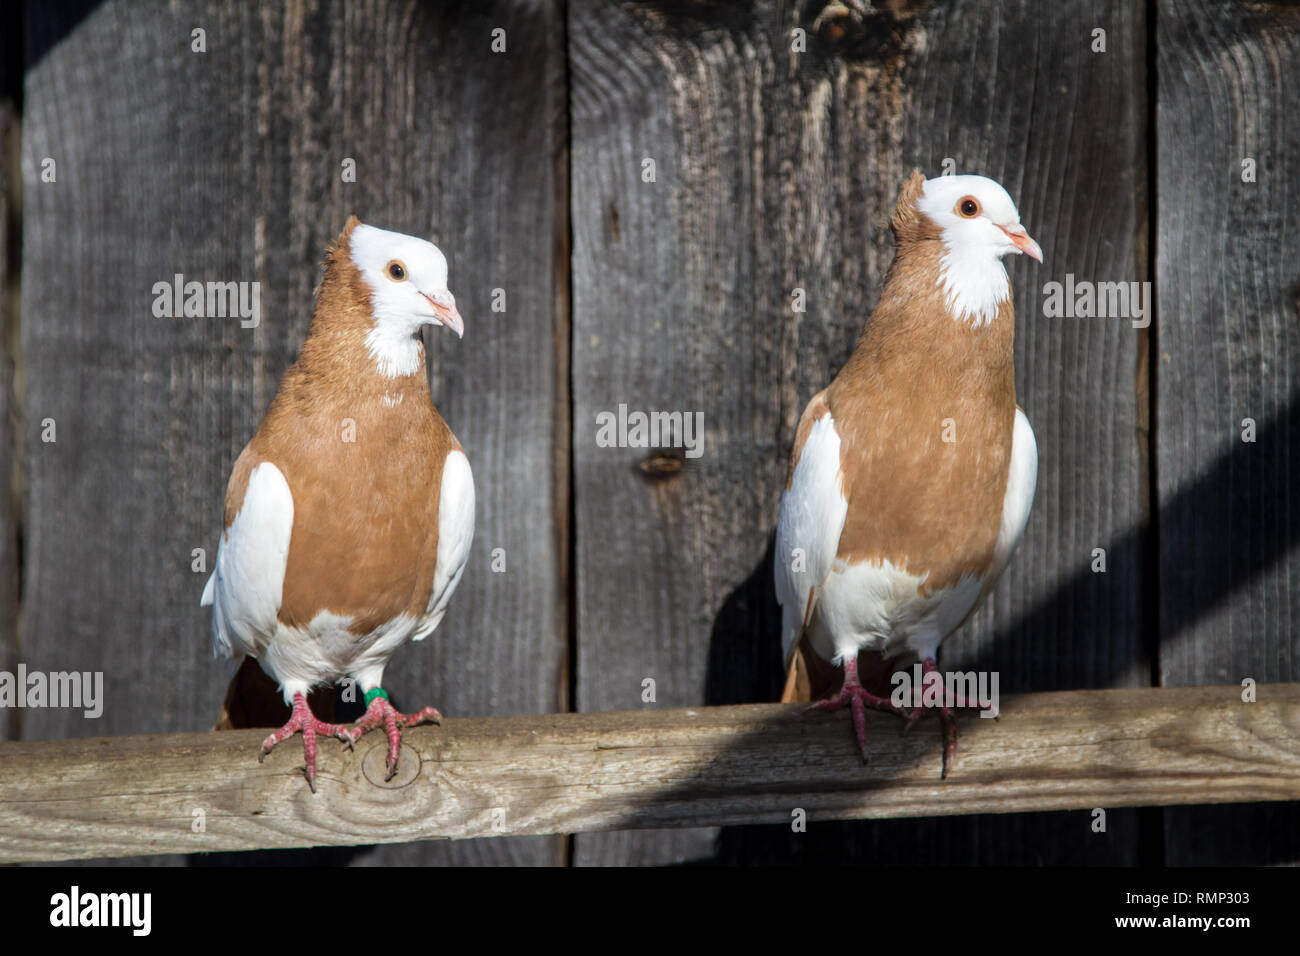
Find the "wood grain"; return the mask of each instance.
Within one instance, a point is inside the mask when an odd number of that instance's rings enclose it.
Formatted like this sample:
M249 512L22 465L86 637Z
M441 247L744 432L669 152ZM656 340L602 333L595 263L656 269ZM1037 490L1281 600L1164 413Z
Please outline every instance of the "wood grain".
M1300 219L1300 89L1300 13L1293 5L1190 3L1160 3L1158 25L1158 262L1157 462L1159 489L1160 678L1169 685L1294 679L1300 672L1300 528L1295 457L1300 437L1300 237L1293 225ZM1300 861L1300 824L1294 807L1235 807L1222 810L1190 810L1167 814L1168 863L1186 866ZM1243 419L1256 422L1255 442L1243 442ZM1255 160L1255 182L1242 181L1245 158Z
M1016 367L1020 401L1035 426L1040 450L1039 495L1022 548L984 611L944 648L947 665L998 670L1019 691L1149 683L1142 629L1144 521L1142 334L1125 321L1044 317L1042 284L1070 273L1093 282L1145 279L1145 32L1141 5L1078 2L1054 6L1050 19L1032 3L896 4L866 20L820 17L821 4L572 4L569 10L573 113L574 433L579 709L638 707L644 678L656 679L657 706L775 700L780 684L777 620L768 550L798 415L849 355L894 253L886 222L903 178L914 165L937 176L950 156L959 171L985 173L1006 185L1048 257L1045 268L1023 259L1010 264L1017 305ZM952 842L1044 847L1041 820L948 821L880 834L869 826L846 829L850 859L936 863ZM594 415L619 405L704 413L705 454L670 470L647 469L649 449L597 447ZM602 864L748 858L744 846L715 847L715 833L580 837L577 860ZM1130 839L1059 848L1059 861L1136 862L1140 843ZM1107 27L1108 53L1091 53L1091 29ZM1093 548L1107 549L1107 574L1089 571ZM807 29L807 52L792 53L790 30ZM793 289L806 290L807 312L792 311ZM656 183L641 180L645 158L656 160Z
M815 714L796 704L455 720L408 732L396 787L375 785L364 768L381 766L385 743L370 737L351 755L339 745L321 747L319 793L311 795L301 775L301 754L292 748L276 750L261 766L253 759L260 737L256 731L0 743L0 862L284 846L331 845L614 829L762 823L789 832L800 808L810 821L1044 810L1077 811L1060 817L1077 839L1094 838L1092 808L1253 800L1293 800L1300 796L1300 684L1261 686L1258 703L1241 703L1239 687L1082 691L1003 697L1000 718L964 720L963 753L946 783L939 780L939 736L933 724L904 737L891 715L868 714L869 767L858 757L846 715Z
M18 628L19 562L16 518L19 512L19 489L14 480L18 473L18 452L13 425L17 415L16 402L18 397L15 360L12 349L18 343L16 286L11 288L12 225L17 222L11 192L18 187L11 162L16 156L16 113L7 76L0 76L0 671L13 673L18 661ZM0 709L0 741L19 737L20 715L16 710ZM6 29L17 26L16 10L7 9L0 17Z
M444 250L467 329L464 341L434 334L428 339L434 400L466 449L476 475L477 541L460 588L435 638L399 652L387 674L395 701L412 708L432 702L451 715L548 711L560 705L566 612L553 553L561 532L551 489L567 480L554 458L554 305L567 225L560 163L564 142L563 23L553 6L516 2L415 5L390 2L158 5L145 15L135 4L109 1L86 12L29 4L24 157L30 203L24 237L24 343L30 369L28 444L32 492L28 512L26 660L30 668L104 671L108 705L97 723L55 709L27 714L25 738L207 729L217 717L227 671L209 658L208 614L197 605L206 574L191 572L192 548L215 554L226 477L306 334L323 248L353 211L366 222L431 238ZM253 330L230 318L160 319L151 315L152 285L179 273L196 280L260 281L263 321ZM560 859L557 841L496 842L374 851L370 862L550 863ZM58 182L41 185L38 166L47 155L58 160ZM491 29L507 29L507 53L491 53ZM57 421L57 443L40 442L39 421ZM195 27L206 29L207 53L189 49ZM493 289L504 289L506 312L492 312ZM356 183L342 181L342 163L356 160ZM490 570L496 548L504 549L505 573Z
M571 829L578 863L1256 863L1300 861L1300 826L1293 804L1130 810L1128 806L1294 797L1293 757L1292 691L1244 710L1216 687L1167 695L1135 743L1122 695L1062 707L1064 750L1000 736L1012 722L964 721L965 780L936 792L923 757L881 723L869 799L842 782L859 772L840 721L797 723L771 708L670 713L665 708L775 700L781 680L769 541L798 413L849 355L894 251L886 219L908 170L982 172L1006 184L1047 261L1010 263L1017 305L1016 382L1041 450L1037 497L1024 542L987 606L944 647L944 667L999 671L1004 692L1104 687L1296 679L1299 524L1290 458L1300 443L1297 111L1300 15L1285 3L1158 3L1089 2L889 2L862 15L819 2L494 2L429 5L325 0L176 4L25 4L22 180L21 342L0 300L0 357L24 359L20 449L5 438L11 377L0 376L0 670L15 665L18 534L23 541L24 661L31 669L104 671L109 705L97 722L60 710L0 712L0 740L206 730L220 705L227 671L212 661L191 549L214 551L226 476L305 335L321 251L347 215L432 238L447 252L468 335L428 338L434 399L471 456L480 500L474 557L437 637L400 654L389 673L400 706L434 703L451 716L541 712L568 706L569 536L574 534L574 706L639 714L462 722L411 735L428 771L402 797L373 793L349 758L322 758L346 792L306 804L288 753L248 768L249 736L31 742L0 751L0 779L19 780L7 760L25 753L24 802L0 818L15 859L207 852L201 862L561 863ZM1157 280L1158 324L1148 332L1123 321L1045 316L1042 285L1070 274L1078 281ZM173 277L261 282L263 321L153 318L151 285ZM595 414L627 407L704 413L704 453L597 446ZM217 770L199 791L217 826L195 845L187 801L199 759ZM510 837L474 841L498 789L509 796ZM16 528L7 509L11 457L23 453L29 490ZM784 826L796 795L823 821L801 835ZM970 748L996 743L1018 780L1001 777ZM314 845L323 849L255 858L222 850ZM1092 801L1111 810L1105 835L1077 813ZM137 808L133 781L142 766L153 790ZM1107 775L1113 750L1141 776ZM193 28L206 29L208 53L190 52ZM1090 572L1093 548L1106 549L1107 573ZM507 53L489 51L495 27L507 30ZM43 159L57 160L58 182L41 182ZM1240 181L1244 157L1257 160L1256 183ZM357 160L357 183L339 177L346 157ZM806 51L791 50L792 28L807 30ZM1239 440L1245 417L1258 425L1254 444ZM615 781L582 794L571 780ZM519 792L502 767L523 766ZM52 857L29 834L49 831ZM679 764L659 744L681 740Z

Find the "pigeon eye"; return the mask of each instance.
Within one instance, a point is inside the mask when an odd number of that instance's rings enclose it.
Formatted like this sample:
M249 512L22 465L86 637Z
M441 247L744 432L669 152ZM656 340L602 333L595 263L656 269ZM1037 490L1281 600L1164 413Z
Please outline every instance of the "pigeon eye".
M967 196L960 200L958 207L958 214L965 218L976 218L980 213L980 206L977 200L970 196Z
M388 263L386 270L391 280L399 282L404 281L407 277L407 273L404 264L399 260L393 260Z

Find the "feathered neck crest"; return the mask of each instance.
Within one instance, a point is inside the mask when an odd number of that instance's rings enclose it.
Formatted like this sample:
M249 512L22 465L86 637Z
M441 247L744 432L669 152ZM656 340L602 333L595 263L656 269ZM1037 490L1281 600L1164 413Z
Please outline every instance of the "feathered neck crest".
M339 356L348 355L351 348L363 346L364 335L372 328L371 294L351 256L350 237L361 221L353 214L348 219L341 233L327 248L323 261L323 275L315 290L315 308L308 334L303 346L301 362L307 363L332 361Z
M914 168L910 176L904 183L897 203L891 218L891 225L900 252L907 246L925 239L937 239L940 235L938 227L919 211L919 202L923 194L926 181L919 169Z
M348 217L342 231L327 247L324 259L325 274L329 275L338 265L345 262L351 264L350 238L355 228L362 223L354 213Z

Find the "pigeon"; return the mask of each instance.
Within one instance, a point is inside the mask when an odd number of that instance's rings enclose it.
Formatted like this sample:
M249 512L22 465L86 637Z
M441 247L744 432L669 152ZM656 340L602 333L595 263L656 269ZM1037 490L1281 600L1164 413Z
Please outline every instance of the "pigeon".
M1042 263L1042 250L1022 226L1016 206L1002 185L979 175L947 175L927 180L915 169L904 185L891 221L897 247L882 292L850 358L828 387L811 398L798 425L776 531L774 572L787 674L783 702L806 700L827 711L849 706L860 752L866 761L865 707L895 713L912 725L922 715L868 691L859 675L859 654L876 670L901 658L919 660L924 681L937 671L937 648L984 600L1024 534L1036 486L1037 446L1029 421L1016 402L1013 357L1014 314L1009 279L1002 260L1007 254L1025 254ZM938 710L945 741L941 774L945 778L957 752L957 729L949 705L967 706L967 701L945 698ZM840 690L824 700L821 696L837 666L844 670Z
M263 741L258 760L296 733L302 733L307 783L316 792L316 737L332 735L351 747L368 731L382 725L388 736L388 778L396 774L402 727L442 720L433 706L409 715L397 712L381 685L385 666L397 649L436 630L465 569L474 531L475 491L467 455L433 404L426 377L422 327L442 326L463 337L464 323L447 284L447 261L429 241L363 224L353 215L327 253L311 325L297 362L286 372L259 428L234 464L225 497L224 532L200 604L211 607L214 652L232 659L245 655L226 700L226 715L258 710L238 697L256 692L257 679L249 673L250 659L276 684L290 710L288 721ZM308 703L309 693L351 679L364 695L365 713L350 727L317 719Z

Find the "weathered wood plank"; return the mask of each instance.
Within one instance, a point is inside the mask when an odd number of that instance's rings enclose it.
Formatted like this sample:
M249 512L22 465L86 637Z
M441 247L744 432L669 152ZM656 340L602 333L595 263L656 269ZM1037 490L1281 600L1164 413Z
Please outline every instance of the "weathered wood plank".
M398 654L385 681L400 702L435 702L448 715L549 711L560 704L566 614L553 552L562 532L554 511L554 489L566 479L553 457L555 403L566 401L554 374L555 290L564 268L565 184L557 173L564 143L563 22L552 5L515 2L415 5L394 2L140 5L110 0L87 12L29 3L25 162L30 201L25 230L24 343L31 370L27 443L31 463L26 660L30 668L104 671L108 706L98 722L56 709L29 713L23 735L29 738L206 729L219 711L226 673L208 658L208 615L197 606L205 575L191 571L192 548L215 550L226 477L306 334L322 251L351 211L378 225L427 236L443 247L467 327L466 340L429 336L434 400L463 443L475 470L479 506L476 551L436 638ZM152 286L181 272L187 279L260 282L262 317L255 329L229 318L159 319L151 314ZM380 850L370 862L556 863L560 845L548 840ZM39 182L44 157L57 160L58 183ZM491 53L491 30L507 30L508 52ZM57 422L57 443L41 442L39 422ZM190 49L195 28L206 30L206 53ZM506 573L490 571L496 548L504 549ZM491 311L495 288L505 291L506 312ZM356 161L355 183L341 176L348 159Z
M1011 264L1018 310L1017 380L1040 446L1039 498L1022 549L986 609L945 650L947 665L1000 670L1005 685L1024 690L1148 683L1141 637L1145 502L1139 386L1142 334L1125 321L1043 317L1043 284L1072 272L1093 282L1145 279L1145 30L1141 5L1077 2L1055 6L1049 19L1035 3L936 4L918 14L898 4L866 21L819 19L819 4L572 4L569 11L573 102L574 404L579 709L639 707L643 679L656 679L657 706L775 699L780 679L768 544L799 412L848 357L894 253L887 222L900 182L914 164L937 176L945 159L1005 183L1048 256L1045 269L1023 260ZM1050 839L1040 818L938 822L874 837L872 827L845 827L849 860L894 855L922 865L959 839L1022 847L1057 846L1064 862L1097 850ZM646 449L598 447L595 415L627 407L704 413L705 454L675 470L645 470ZM714 855L714 833L590 835L576 841L580 863L671 862ZM1104 862L1135 863L1140 842L1130 835L1106 843ZM1108 573L1089 572L1093 548L1107 549ZM1092 28L1107 29L1108 52L1091 52ZM793 54L790 30L807 29L807 52ZM806 290L807 313L791 311L795 288ZM656 182L642 181L643 160L654 159Z
M1158 265L1157 462L1159 493L1160 677L1170 685L1294 679L1300 672L1300 532L1295 454L1300 445L1300 254L1300 191L1295 186L1300 173L1300 11L1284 4L1160 3L1158 21ZM1295 807L1234 807L1212 811L1199 808L1167 813L1167 859L1170 864L1203 865L1300 861L1300 822ZM1243 440L1246 418L1255 422L1254 442ZM1254 161L1253 179L1242 163Z
M10 284L11 224L16 221L10 190L18 186L17 177L11 177L11 161L18 151L11 148L17 137L15 106L8 84L8 72L0 68L0 671L13 672L18 660L18 540L16 523L18 489L15 484L18 451L12 422L17 398L16 366L12 349L17 343L17 315L13 314L17 301ZM0 740L15 739L19 733L19 714L16 710L0 709ZM16 27L17 12L8 7L0 16L0 22L7 30Z
M449 720L441 727L409 731L399 775L391 786L379 786L386 743L370 738L351 755L339 745L322 747L318 794L306 789L297 753L276 750L262 766L253 759L261 735L254 731L0 743L0 862L112 855L130 851L161 853L653 827L730 823L791 824L800 808L809 821L1193 803L1300 798L1300 684L1262 686L1257 703L1242 703L1236 687L1057 692L1004 698L1000 719L966 719L963 754L947 781L938 780L940 738L934 726L905 737L889 715L868 715L871 766L861 764L844 715L812 714L799 705L748 705L714 708ZM1084 839L1091 830L1091 813L1069 817Z

